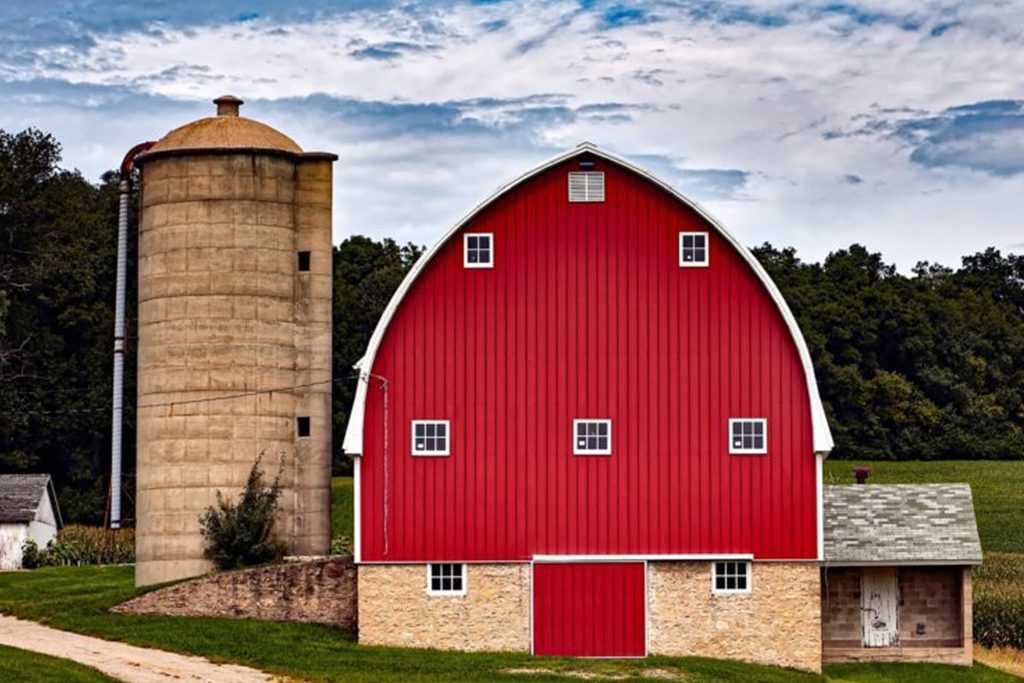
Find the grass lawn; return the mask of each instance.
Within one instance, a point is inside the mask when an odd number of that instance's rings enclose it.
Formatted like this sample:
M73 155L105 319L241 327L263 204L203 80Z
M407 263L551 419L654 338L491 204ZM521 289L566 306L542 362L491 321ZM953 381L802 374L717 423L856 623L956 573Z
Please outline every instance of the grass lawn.
M116 683L115 679L109 677L93 669L67 660L7 647L0 645L0 681L8 681L22 683L51 683L56 680L65 683Z
M354 506L353 477L333 477L331 483L331 520L332 538L336 538L340 535L347 537L350 541L354 541Z
M963 482L971 485L979 531L983 548L986 552L1005 552L1024 553L1024 461L948 461L926 462L868 462L827 460L824 475L825 484L855 483L851 469L856 466L870 466L869 483L930 483Z
M65 567L15 573L0 573L0 612L41 621L60 628L126 642L255 666L269 672L315 681L383 683L393 682L471 681L475 683L574 681L560 672L585 672L596 675L595 680L655 680L643 675L657 669L693 683L887 683L1018 683L1022 680L979 665L971 669L922 665L864 665L829 667L824 677L782 669L705 659L652 657L644 660L538 659L516 654L474 654L358 646L349 632L326 626L223 619L115 615L107 613L107 608L135 594L132 567ZM55 680L77 680L63 675ZM536 670L527 674L508 671Z

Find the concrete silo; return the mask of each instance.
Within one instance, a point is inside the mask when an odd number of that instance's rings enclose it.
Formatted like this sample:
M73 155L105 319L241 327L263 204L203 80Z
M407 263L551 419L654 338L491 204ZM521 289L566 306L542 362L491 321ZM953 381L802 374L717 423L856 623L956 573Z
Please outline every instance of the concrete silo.
M137 159L142 171L139 253L137 464L137 586L197 575L208 570L198 518L204 509L215 502L217 490L234 497L241 491L254 461L262 454L266 475L271 479L283 457L283 492L275 534L295 554L327 554L330 543L332 212L332 153L306 153L291 139L267 125L239 116L240 99L228 96L217 99L217 114L173 130Z

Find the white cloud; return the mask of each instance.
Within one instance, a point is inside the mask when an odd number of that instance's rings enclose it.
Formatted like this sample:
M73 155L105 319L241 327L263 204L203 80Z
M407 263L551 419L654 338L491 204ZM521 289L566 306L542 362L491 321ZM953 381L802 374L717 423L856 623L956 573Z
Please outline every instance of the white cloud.
M856 240L908 268L921 258L955 264L961 254L1020 241L1017 216L1024 212L1023 176L996 178L973 169L912 162L913 141L894 132L897 122L939 115L948 108L986 100L1024 98L1024 50L1014 26L1024 25L1024 8L1006 3L951 3L872 0L853 5L685 2L643 3L611 29L607 3L583 11L576 2L533 2L476 5L405 5L384 11L359 10L283 24L271 18L209 26L172 27L94 35L94 46L39 48L34 65L6 71L8 79L49 79L150 97L156 114L114 122L115 132L98 133L95 127L114 107L16 104L0 114L0 125L11 128L29 121L60 134L70 162L92 173L114 166L128 146L207 111L206 99L230 91L252 101L243 112L277 126L308 148L339 152L338 237L352 231L429 243L497 185L553 153L585 139L627 155L672 160L658 169L702 200L748 243L794 244L804 258L819 258ZM950 154L966 143L958 138L941 149ZM991 147L975 154L981 160L995 157Z

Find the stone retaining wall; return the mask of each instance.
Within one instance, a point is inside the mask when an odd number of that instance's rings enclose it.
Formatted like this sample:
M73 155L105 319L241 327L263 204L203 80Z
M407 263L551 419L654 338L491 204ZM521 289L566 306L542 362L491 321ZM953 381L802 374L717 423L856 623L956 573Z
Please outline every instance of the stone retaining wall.
M279 565L209 575L148 592L113 608L114 612L132 614L158 614L174 616L204 616L261 619L279 621L323 623L354 630L357 625L357 569L350 557L332 557L290 562Z

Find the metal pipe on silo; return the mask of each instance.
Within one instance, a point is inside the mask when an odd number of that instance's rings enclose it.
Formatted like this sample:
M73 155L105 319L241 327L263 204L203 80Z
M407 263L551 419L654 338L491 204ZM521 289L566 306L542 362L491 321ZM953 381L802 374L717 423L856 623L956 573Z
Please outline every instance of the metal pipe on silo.
M130 195L130 175L133 162L136 156L153 146L156 142L144 142L132 148L122 161L119 188L118 244L117 251L113 374L111 465L110 500L110 528L115 529L120 528L121 516L122 444L123 409L123 377L125 342L125 309L128 236L128 215Z

